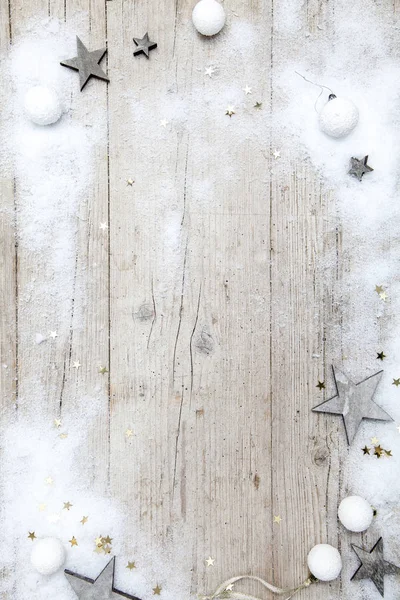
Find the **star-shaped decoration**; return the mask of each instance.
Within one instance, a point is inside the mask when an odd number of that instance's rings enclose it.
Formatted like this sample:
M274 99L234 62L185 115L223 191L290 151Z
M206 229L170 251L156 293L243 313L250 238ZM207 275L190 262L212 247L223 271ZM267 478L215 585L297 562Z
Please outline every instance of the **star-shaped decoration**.
M374 454L376 456L378 457L376 458L380 458L382 455L384 451L383 448L382 449L380 445L376 446L375 445Z
M387 296L386 292L383 292L379 294L380 299L384 301L385 303L386 301L388 296Z
M160 125L165 128L166 128L169 123L167 119L163 119L160 121Z
M99 369L99 373L101 374L105 374L109 372L108 371L106 367L104 365L102 368L102 365Z
M369 449L366 445L362 450L364 455L369 455L370 453L370 447Z
M78 361L74 361L73 364L73 369L74 367L77 371L81 366L81 363Z
M99 599L110 600L123 597L132 600L139 600L138 598L118 590L114 586L115 557L111 560L97 578L93 580L65 569L65 575L72 588L80 600L101 600Z
M377 359L381 360L383 361L386 356L383 351L378 353L377 354Z
M379 295L384 292L384 290L382 286L378 285L376 285L375 288L376 293Z
M209 76L211 78L215 71L215 69L211 66L205 69L204 75Z
M68 510L68 512L73 505L68 501L69 502L64 503L63 509Z
M153 588L153 595L161 595L162 587L157 584L155 588Z
M273 522L278 524L279 526L282 520L281 516L279 515L275 516L274 515Z
M277 150L274 150L272 154L274 157L276 161L279 157L280 159L281 152Z
M108 82L109 80L99 64L102 59L107 52L106 48L101 49L89 52L78 36L76 37L77 44L77 56L71 59L66 60L59 63L63 66L70 68L79 72L80 84L80 90L82 91L91 77L94 77Z
M133 434L133 430L131 429L127 429L125 432L125 436L128 438L132 436Z
M131 178L130 177L127 181L127 185L129 186L133 186L133 185L135 182L136 181Z
M400 386L400 378L396 379L393 379L392 385L395 385L396 387Z
M61 433L59 436L60 439L66 439L68 437L68 433Z
M216 559L214 559L210 556L207 560L206 558L206 563L208 567L213 566L214 566L215 560Z
M392 451L390 450L384 450L386 456L388 457L392 457L393 455L392 456Z
M383 598L384 595L384 575L400 574L400 568L397 566L385 560L383 554L384 549L383 544L383 538L381 537L372 548L370 552L353 544L352 543L352 548L361 562L361 564L351 578L353 580L371 579Z
M364 174L374 170L367 164L368 158L367 154L363 159L359 159L352 157L351 160L351 167L348 173L352 175L361 181Z
M58 337L58 335L56 331L50 331L49 336L51 338L54 340Z
M128 563L126 567L127 569L132 570L136 568L136 565L134 561L128 561Z
M315 386L320 390L326 389L325 388L325 383L320 381L317 382L319 383Z
M149 52L157 47L157 43L150 41L148 34L147 32L143 38L132 38L137 47L133 54L136 56L142 53L149 59Z
M54 419L54 425L56 428L60 428L62 423L61 419Z
M83 525L87 523L89 517L87 516L83 516L80 522Z
M108 229L108 226L106 222L102 223L100 223L100 227L99 225L100 230L104 231Z
M69 540L69 542L71 545L71 547L76 546L78 546L78 543L75 537L73 536L71 540Z
M369 419L385 421L392 421L391 417L380 407L372 400L378 384L382 376L382 371L379 372L356 384L355 384L342 372L332 367L337 393L333 398L327 400L313 408L312 411L330 414L341 415L344 422L347 440L348 444L351 444L363 419Z
M242 89L244 90L242 91L244 91L246 95L252 94L252 90L247 84L246 87Z
M229 116L231 118L235 113L235 108L232 106L228 106L226 110L225 115Z
M227 585L225 589L225 591L233 591L234 585L235 584L230 583L232 584Z
M259 109L263 108L262 107L262 102L257 101L254 105L254 108Z
M28 538L32 541L34 541L36 538L35 532L28 532Z
M49 477L45 478L45 484L50 485L52 485L54 481L50 475Z
M371 442L374 446L375 445L379 444L379 441L377 437L375 436L371 438Z

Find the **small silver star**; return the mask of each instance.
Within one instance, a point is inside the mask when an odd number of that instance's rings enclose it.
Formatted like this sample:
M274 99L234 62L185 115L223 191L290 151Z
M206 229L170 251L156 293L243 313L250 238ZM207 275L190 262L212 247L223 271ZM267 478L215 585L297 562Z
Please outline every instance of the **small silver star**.
M165 129L169 123L167 120L168 119L163 119L160 121L160 125L164 127Z
M235 114L235 108L231 105L227 107L226 112L225 114L230 117Z
M54 340L58 337L58 335L56 331L50 331L49 336L51 338Z
M207 566L214 566L215 561L216 560L211 557L211 556L207 559L206 560Z
M242 91L244 91L246 95L252 94L252 90L247 84L246 87L242 89L244 90Z
M81 366L81 365L79 361L74 361L73 364L73 369L74 367L77 371Z
M136 56L142 53L149 59L149 52L157 47L157 43L150 41L148 34L147 32L143 38L132 38L137 47L133 54Z
M104 231L109 228L108 227L108 226L106 222L102 223L100 223L100 229Z
M368 154L363 159L359 159L352 157L351 160L351 169L347 172L357 178L360 181L362 181L362 178L365 173L371 172L374 170L367 164L368 158Z
M211 66L205 69L204 75L208 75L211 78L215 71L215 69Z
M277 150L276 150L272 153L275 159L276 159L280 158L281 152Z

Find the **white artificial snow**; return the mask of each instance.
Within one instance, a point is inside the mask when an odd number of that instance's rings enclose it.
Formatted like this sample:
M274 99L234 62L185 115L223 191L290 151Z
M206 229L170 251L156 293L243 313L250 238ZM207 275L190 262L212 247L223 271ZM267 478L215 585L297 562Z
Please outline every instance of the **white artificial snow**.
M307 563L311 573L318 579L321 581L331 581L337 578L340 574L342 567L342 562L340 554L338 550L329 544L316 544L310 551L307 558Z

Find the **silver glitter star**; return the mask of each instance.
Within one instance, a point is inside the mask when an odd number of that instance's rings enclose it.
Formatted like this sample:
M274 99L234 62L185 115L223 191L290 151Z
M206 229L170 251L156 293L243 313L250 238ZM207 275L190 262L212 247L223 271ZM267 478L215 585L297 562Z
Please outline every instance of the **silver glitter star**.
M400 574L400 567L397 566L387 561L383 557L383 540L381 537L369 552L353 544L351 545L361 562L361 564L351 578L353 580L371 579L375 585L382 597L384 596L384 574Z
M315 412L328 413L338 415L342 415L345 427L348 444L351 444L363 419L369 419L385 421L392 421L392 418L372 400L373 396L381 378L383 370L358 383L354 384L345 374L332 367L337 391L337 395L332 398L325 401L312 409Z
M364 174L374 170L367 164L368 158L368 154L362 160L352 157L351 160L351 167L348 173L357 178L360 182Z
M77 57L63 61L59 64L63 66L70 68L79 72L80 82L80 90L82 91L89 80L92 76L108 82L109 80L99 64L107 51L107 49L105 48L89 52L78 36L76 37L77 43Z
M143 38L133 38L133 40L137 47L133 54L136 56L142 53L146 55L147 58L149 58L149 51L156 48L157 47L157 43L150 41L149 38L148 33L146 33Z
M139 599L126 593L119 591L114 588L114 580L115 558L113 558L95 580L76 574L68 570L65 570L65 575L75 593L78 595L79 600L110 600L123 597L133 600L139 600Z

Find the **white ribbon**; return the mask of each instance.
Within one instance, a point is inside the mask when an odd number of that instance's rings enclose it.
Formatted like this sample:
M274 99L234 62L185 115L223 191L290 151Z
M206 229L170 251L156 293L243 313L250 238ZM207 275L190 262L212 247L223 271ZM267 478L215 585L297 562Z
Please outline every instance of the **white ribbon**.
M256 576L244 575L242 576L237 576L227 580L219 586L211 596L200 596L201 600L231 599L234 600L261 600L260 598L244 593L234 591L226 588L241 580L248 579L259 582L261 584L267 589L275 594L281 595L284 594L290 594L285 600L290 600L296 593L303 589L308 587L313 583L317 581L314 577L310 577L297 588L287 588L285 589L279 588Z

